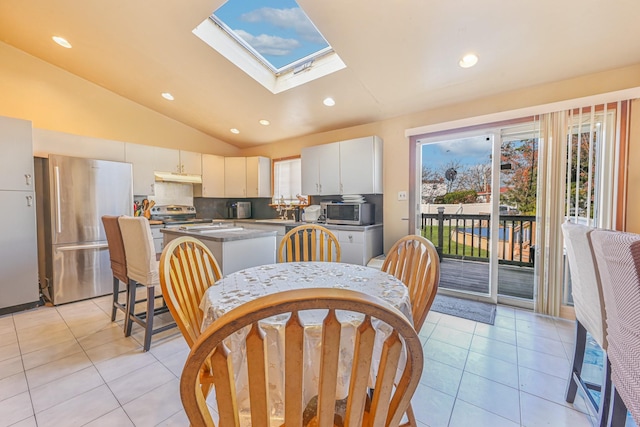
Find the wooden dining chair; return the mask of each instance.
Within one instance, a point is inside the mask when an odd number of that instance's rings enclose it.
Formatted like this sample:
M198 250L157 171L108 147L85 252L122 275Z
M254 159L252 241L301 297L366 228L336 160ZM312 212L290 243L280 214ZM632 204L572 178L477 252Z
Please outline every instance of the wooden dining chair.
M190 348L192 347L200 335L200 330L203 319L203 314L199 307L201 301L207 289L222 277L220 268L215 258L211 252L201 241L189 236L185 236L172 240L165 246L160 259L160 284L165 301L172 315ZM201 373L201 382L203 386L205 398L209 391L212 383L210 365L206 364Z
M329 230L323 226L312 224L308 224L295 227L285 234L279 246L278 255L278 262L322 261L330 261L340 262L341 256L340 246L337 237Z
M640 272L640 234L596 229L589 236L596 262L597 270L601 280L606 318L606 335L608 346L607 352L609 363L604 369L610 370L612 382L608 425L614 427L625 427L628 410L631 414L636 424L640 426L640 363L638 357L640 353Z
M408 288L412 309L412 317L416 331L420 332L428 313L437 293L440 275L440 268L439 257L433 244L425 238L417 235L408 235L398 240L389 251L380 270L387 272L403 282ZM411 404L407 408L408 423L402 424L415 427L417 424Z
M596 425L604 427L608 420L609 401L611 381L606 368L602 380L602 385L591 383L582 377L582 371L588 332L603 350L604 358L604 365L608 366L606 353L607 347L604 301L602 288L599 275L597 274L589 237L594 228L583 225L567 222L562 225L567 258L571 280L571 290L576 319L576 326L573 362L565 396L566 402L574 403L578 387L587 398L587 401L598 415ZM590 390L594 390L600 393L600 402L596 402Z
M242 305L220 317L198 338L189 355L181 376L180 389L183 406L192 426L215 426L200 384L200 372L204 363L211 358L215 382L215 393L220 426L239 426L239 415L232 354L224 343L225 339L248 327L244 340L246 348L251 425L266 426L270 425L269 388L267 368L265 333L260 325L261 320L274 316L289 315L284 332L284 359L281 363L284 374L284 425L298 426L307 425L331 427L337 419L340 425L397 426L418 384L423 368L423 355L421 343L413 327L404 315L384 301L366 294L344 289L319 288L291 290L262 297ZM327 309L322 325L321 342L317 348L320 355L319 379L312 394L318 396L309 402L303 402L303 381L305 338L299 315L304 310ZM342 326L336 317L336 309L364 314L363 320L356 332L356 337L347 344L353 352L340 351ZM351 374L347 390L346 405L336 412L336 402L345 396L336 396L339 358L350 358ZM373 355L374 341L380 333L383 340L381 353L374 366ZM369 398L369 378L374 371L375 393ZM374 319L386 323L387 327L381 326L382 333L372 326Z
M409 235L398 240L389 251L380 270L387 272L403 282L408 287L412 308L412 315L415 329L419 332L426 318L437 292L440 276L440 266L438 254L433 244L425 238L417 235Z
M175 323L168 324L154 328L153 324L155 315L169 311L164 304L156 309L155 303L156 299L162 296L156 296L156 287L159 287L159 271L149 221L143 217L120 216L118 220L124 245L127 267L128 287L127 293L128 297L125 321L125 336L130 336L133 323L139 324L145 329L143 346L144 352L150 349L152 335L176 327ZM146 311L135 313L136 302L136 288L138 284L146 287Z

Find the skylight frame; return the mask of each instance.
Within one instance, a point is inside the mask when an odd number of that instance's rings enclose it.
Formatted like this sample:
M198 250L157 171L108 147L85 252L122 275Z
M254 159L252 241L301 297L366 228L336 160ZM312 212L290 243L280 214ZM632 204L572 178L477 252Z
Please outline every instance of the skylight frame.
M335 52L330 44L327 41L328 46L279 68L274 67L273 65L248 43L242 38L222 20L216 16L214 11L208 18L238 44L252 55L258 62L269 70L277 77L297 67L329 54L335 54Z

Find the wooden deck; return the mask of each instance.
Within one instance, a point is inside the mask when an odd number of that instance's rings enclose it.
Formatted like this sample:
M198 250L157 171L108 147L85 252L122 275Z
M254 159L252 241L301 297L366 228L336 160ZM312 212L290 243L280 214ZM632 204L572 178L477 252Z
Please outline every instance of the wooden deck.
M487 263L444 258L441 263L441 270L440 287L455 290L461 290L482 293L488 293L489 287L489 264ZM532 300L533 298L533 279L534 273L533 268L527 267L520 267L505 265L499 265L498 280L498 294Z

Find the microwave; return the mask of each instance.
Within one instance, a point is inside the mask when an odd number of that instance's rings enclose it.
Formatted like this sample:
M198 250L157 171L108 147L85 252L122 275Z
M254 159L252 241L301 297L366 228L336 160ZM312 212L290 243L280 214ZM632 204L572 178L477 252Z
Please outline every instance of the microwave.
M374 209L374 205L369 203L326 203L324 213L327 224L356 225L366 225L373 224L375 219Z

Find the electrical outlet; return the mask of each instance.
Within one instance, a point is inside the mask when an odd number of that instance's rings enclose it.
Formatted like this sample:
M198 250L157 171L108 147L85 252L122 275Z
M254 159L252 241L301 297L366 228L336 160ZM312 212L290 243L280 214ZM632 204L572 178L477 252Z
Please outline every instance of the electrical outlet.
M398 193L398 201L406 201L407 199L407 192L405 191L401 191L399 192Z

